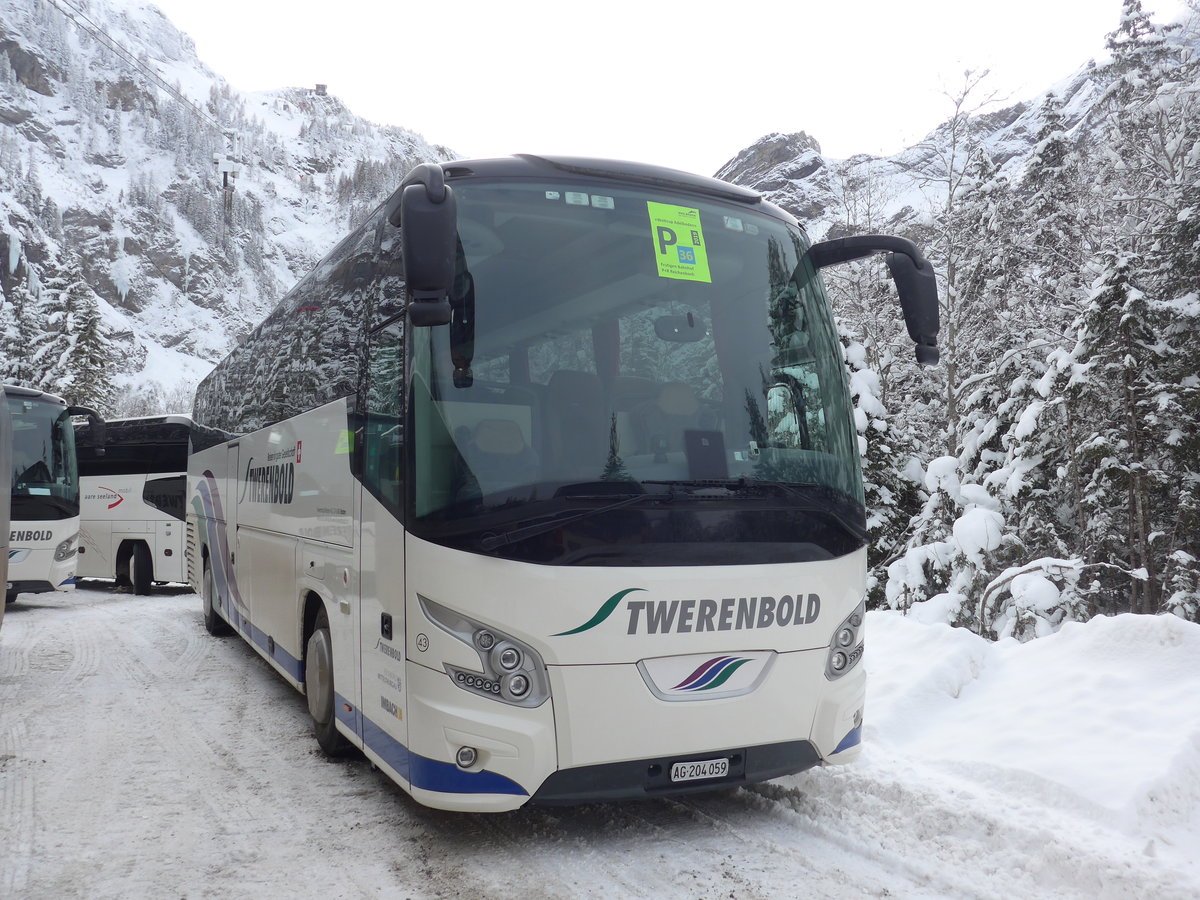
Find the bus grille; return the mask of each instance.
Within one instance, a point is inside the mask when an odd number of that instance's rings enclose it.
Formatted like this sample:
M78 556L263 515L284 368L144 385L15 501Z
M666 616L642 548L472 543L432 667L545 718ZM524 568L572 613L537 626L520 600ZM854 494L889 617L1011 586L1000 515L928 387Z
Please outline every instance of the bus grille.
M194 569L194 561L197 557L198 553L198 548L196 542L196 527L194 521L189 518L186 523L186 548L187 576L189 584L194 588L199 584Z

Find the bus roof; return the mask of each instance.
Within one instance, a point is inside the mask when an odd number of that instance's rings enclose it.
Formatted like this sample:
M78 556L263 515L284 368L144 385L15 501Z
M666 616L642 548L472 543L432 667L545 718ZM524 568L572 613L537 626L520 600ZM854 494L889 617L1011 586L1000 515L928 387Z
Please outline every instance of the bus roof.
M156 425L176 424L191 427L194 423L190 416L182 414L165 414L167 415L133 417L114 419L106 419L106 424L110 427L131 424Z
M471 175L485 177L532 177L552 175L560 177L563 173L599 177L607 177L665 187L675 187L750 205L764 204L764 200L758 192L717 179L659 166L628 161L569 156L543 156L528 154L518 154L511 157L471 160L457 160L440 163L442 168L448 178Z
M3 386L4 393L9 396L23 397L30 399L41 399L46 402L66 406L66 401L62 398L44 391L24 387L15 385L5 384Z

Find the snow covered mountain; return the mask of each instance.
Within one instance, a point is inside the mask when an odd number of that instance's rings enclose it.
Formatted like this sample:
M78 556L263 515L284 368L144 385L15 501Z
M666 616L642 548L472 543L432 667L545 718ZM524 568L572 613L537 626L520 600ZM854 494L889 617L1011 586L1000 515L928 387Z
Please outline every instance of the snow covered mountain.
M817 138L806 133L766 135L723 165L715 177L760 191L770 200L802 219L814 239L844 235L848 203L846 193L865 183L872 183L879 203L870 216L881 230L904 231L927 221L942 199L921 186L923 182L942 174L952 139L956 111L948 105L947 120L918 143L889 158L861 154L841 161L824 156ZM1052 95L1063 129L1086 141L1090 125L1094 125L1096 108L1112 75L1108 68L1089 61L1070 76L1032 100L997 109L991 103L969 116L972 144L984 148L995 165L1013 182L1017 182L1038 142L1038 135L1046 123L1046 109ZM966 103L985 97L987 85L984 79Z
M43 385L123 412L149 411L164 404L182 408L191 388L249 327L412 167L419 162L452 158L450 152L403 128L377 126L358 117L319 86L240 94L197 58L194 43L150 3L129 0L0 0L0 326L6 379ZM101 397L83 381L82 360L93 358L116 388Z

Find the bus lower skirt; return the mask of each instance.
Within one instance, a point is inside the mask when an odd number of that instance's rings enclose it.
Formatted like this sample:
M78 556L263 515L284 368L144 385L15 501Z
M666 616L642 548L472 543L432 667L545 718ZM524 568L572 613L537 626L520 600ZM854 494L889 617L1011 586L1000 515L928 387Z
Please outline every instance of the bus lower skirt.
M760 782L800 772L817 765L821 760L816 749L809 741L795 741L672 757L656 758L586 766L558 771L549 776L529 801L534 805L560 805L650 798L716 790ZM700 781L672 782L670 772L675 762L729 758L729 772L724 777Z

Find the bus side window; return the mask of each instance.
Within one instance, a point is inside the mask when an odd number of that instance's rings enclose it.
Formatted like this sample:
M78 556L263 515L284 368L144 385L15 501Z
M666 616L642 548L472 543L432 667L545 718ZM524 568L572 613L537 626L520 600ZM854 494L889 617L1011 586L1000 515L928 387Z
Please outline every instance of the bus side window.
M404 321L402 317L374 331L371 336L365 392L365 452L363 476L365 486L393 511L400 514L403 499L402 480L403 452L403 367Z

